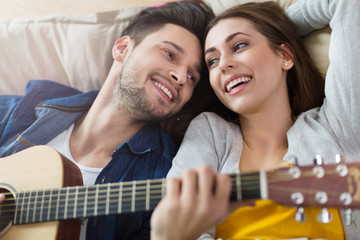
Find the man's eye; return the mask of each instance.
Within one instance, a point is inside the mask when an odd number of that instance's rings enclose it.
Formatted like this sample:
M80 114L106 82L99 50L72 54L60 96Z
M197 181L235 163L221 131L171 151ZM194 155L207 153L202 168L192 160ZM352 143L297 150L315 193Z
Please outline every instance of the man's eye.
M165 50L165 54L171 59L174 59L174 54L172 52Z
M196 79L193 75L189 74L187 76L192 82L196 82Z
M248 46L248 42L246 41L243 41L235 43L234 47L233 47L235 52L240 49L244 48L244 47Z

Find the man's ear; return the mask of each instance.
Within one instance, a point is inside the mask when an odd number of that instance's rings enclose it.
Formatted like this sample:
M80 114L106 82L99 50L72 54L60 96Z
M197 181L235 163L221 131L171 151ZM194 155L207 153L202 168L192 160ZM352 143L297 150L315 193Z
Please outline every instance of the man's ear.
M133 39L129 36L124 36L120 38L115 42L115 43L112 50L112 53L114 60L122 62L124 59L126 55L132 47L133 45Z
M294 64L293 59L293 54L291 50L290 49L287 44L281 44L280 47L282 49L279 53L282 59L282 68L283 70L287 70L291 69Z

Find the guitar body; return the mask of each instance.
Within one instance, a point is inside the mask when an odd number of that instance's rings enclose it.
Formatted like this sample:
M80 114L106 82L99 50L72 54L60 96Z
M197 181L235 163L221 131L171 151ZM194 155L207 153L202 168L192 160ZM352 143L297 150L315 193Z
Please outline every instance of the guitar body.
M53 148L46 146L36 146L10 156L0 159L0 187L1 191L11 192L14 196L16 192L37 189L45 189L58 188L68 186L82 185L82 180L81 173L77 166L60 154ZM0 239L8 240L47 239L79 239L81 221L76 220L67 220L39 223L33 224L13 225L10 223L1 227L0 231ZM0 217L2 211L0 203Z

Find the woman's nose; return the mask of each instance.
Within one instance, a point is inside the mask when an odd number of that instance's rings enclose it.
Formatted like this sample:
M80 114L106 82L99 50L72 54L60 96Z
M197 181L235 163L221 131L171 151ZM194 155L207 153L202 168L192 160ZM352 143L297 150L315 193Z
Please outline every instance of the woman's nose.
M235 64L234 60L229 56L225 55L224 55L222 56L221 57L219 63L219 68L224 72L230 69L234 68Z

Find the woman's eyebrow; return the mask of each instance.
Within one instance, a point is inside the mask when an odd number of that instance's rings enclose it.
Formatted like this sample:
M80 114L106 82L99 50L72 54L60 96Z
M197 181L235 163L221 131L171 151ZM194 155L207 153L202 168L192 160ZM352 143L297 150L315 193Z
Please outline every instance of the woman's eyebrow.
M251 35L248 34L243 32L234 32L236 33L230 34L230 35L226 37L225 42L227 43L231 41L232 39L238 35L245 35L250 37ZM215 47L211 47L207 49L206 50L204 53L205 55L216 50L216 48Z

